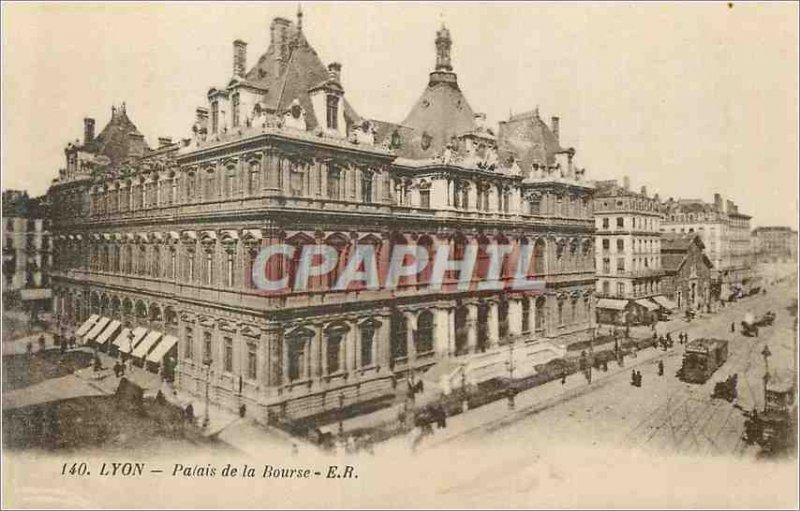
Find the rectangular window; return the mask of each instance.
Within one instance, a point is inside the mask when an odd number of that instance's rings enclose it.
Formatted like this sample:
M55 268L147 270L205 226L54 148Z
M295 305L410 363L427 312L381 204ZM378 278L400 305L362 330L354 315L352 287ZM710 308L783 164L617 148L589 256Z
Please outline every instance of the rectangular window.
M185 358L191 360L193 359L193 341L194 343L193 335L193 331L191 327L186 327L185 332Z
M605 229L609 229L609 218L603 218L602 221L602 228Z
M364 203L372 203L372 193L373 177L370 172L366 172L362 174L362 197Z
M625 284L623 283L618 283L617 286L617 296L624 296L625 292Z
M224 371L229 373L233 371L233 343L232 338L228 337L224 337Z
M206 254L206 262L205 275L206 279L205 281L206 285L213 285L213 255L211 251L207 251Z
M610 258L603 258L603 273L605 274L609 274L610 272Z
M229 288L234 286L234 254L231 250L226 253L226 284Z
M210 332L204 332L203 357L203 364L212 362L212 336Z
M329 167L327 178L327 190L329 198L335 200L339 200L340 198L341 187L340 180L340 172L337 168Z
M327 340L327 364L328 374L334 374L340 370L340 356L342 336L340 335L330 335Z
M617 248L617 252L624 252L624 240L620 239L619 238L616 242Z
M374 329L370 327L371 328L362 328L361 333L361 367L367 367L372 365L373 361L373 351Z
M420 193L420 208L428 209L431 207L430 204L430 190L421 190Z
M240 99L239 94L234 94L232 97L232 123L233 127L238 127L240 123Z
M247 360L248 360L247 367L247 378L251 380L257 380L257 349L255 343L248 343L247 346L248 353Z
M624 228L624 218L622 217L617 217L616 220L616 224L617 228Z
M603 239L602 242L602 247L603 251L608 251L610 248L610 240L608 239Z
M617 263L616 267L618 272L624 272L625 270L625 259L623 258L617 258Z
M218 101L214 100L211 104L211 115L212 129L212 133L216 133L218 131L219 111L219 106Z
M337 130L338 128L338 106L339 98L334 95L328 95L326 99L327 109L327 125L328 129Z

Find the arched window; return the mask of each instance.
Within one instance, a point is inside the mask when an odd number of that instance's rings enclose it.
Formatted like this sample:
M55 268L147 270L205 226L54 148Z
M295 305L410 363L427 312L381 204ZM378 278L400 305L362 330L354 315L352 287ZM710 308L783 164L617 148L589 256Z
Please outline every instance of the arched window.
M195 172L188 172L185 177L186 181L186 202L192 202L196 200L197 190L197 176Z
M507 301L503 299L499 301L498 308L498 332L500 341L504 340L508 337L509 331L509 320L508 316L509 306Z
M327 176L327 191L329 199L339 200L341 196L341 170L333 164L331 164L328 169Z
M433 314L427 310L420 313L417 320L417 332L415 346L417 354L423 354L433 351L433 341L434 329Z
M361 367L363 368L368 367L373 365L373 359L375 328L375 321L369 320L360 325L360 339L361 361Z
M152 257L151 276L155 278L161 278L161 254L159 246L153 246L152 251Z
M347 329L339 326L326 329L326 353L327 373L330 375L346 370L346 365L342 363L344 360L343 352L345 335L347 335Z
M431 278L434 258L435 254L434 255L433 241L429 236L423 235L417 240L418 252L426 251L428 255L428 259L424 267L421 267L421 258L417 257L418 271L417 273L418 283L429 283Z

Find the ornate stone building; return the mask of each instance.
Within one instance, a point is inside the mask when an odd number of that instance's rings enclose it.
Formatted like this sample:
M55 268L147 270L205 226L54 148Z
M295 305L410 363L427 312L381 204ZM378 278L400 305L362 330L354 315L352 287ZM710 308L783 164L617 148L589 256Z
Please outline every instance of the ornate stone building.
M451 37L444 26L436 35L436 66L421 97L400 125L362 117L346 102L339 63L323 64L305 37L300 13L296 22L276 17L271 25L269 48L248 71L246 43L234 41L232 75L225 85L209 89L207 106L198 108L192 137L175 143L163 138L158 149L149 149L121 107L96 141L88 128L85 142L67 148L67 167L49 191L57 207L53 218L58 254L54 276L57 312L77 326L96 316L119 322L124 328L164 333L163 343L136 349L150 361L170 351L177 359L177 383L183 389L201 397L209 384L212 401L231 408L244 404L262 420L308 417L332 409L393 396L396 386L410 371L420 375L436 366L444 386L507 375L510 351L519 376L534 371L533 366L564 353L565 343L588 337L593 320L594 266L592 190L574 161L575 150L560 146L557 122L548 128L536 111L504 121L497 132L486 126L484 115L473 112L459 86L450 58ZM333 288L342 265L287 293L267 294L256 288L251 277L259 250L274 244L331 246L341 255L351 254L359 244L377 248L379 274L384 276L393 246L425 247L432 255L445 246L456 259L470 246L477 247L477 264L469 289L430 286L429 267L401 280L397 289ZM502 285L514 277L513 265L505 264L499 277L486 274L489 244L532 247L533 256L525 275L545 282L544 293L510 289L478 290L477 282L493 279ZM270 259L266 270L296 276L299 249L294 257ZM451 284L460 276L451 270L445 277Z
M797 232L787 226L765 226L755 228L752 232L752 238L755 242L755 247L753 253L755 261L759 263L784 262L795 262L797 255Z

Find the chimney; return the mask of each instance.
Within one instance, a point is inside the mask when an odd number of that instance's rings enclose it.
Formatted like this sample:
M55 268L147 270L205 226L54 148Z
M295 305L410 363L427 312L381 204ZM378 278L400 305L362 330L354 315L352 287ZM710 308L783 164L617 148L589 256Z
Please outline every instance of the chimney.
M723 209L723 205L721 196L719 193L715 193L714 196L714 206L716 210L721 212Z
M559 117L555 116L554 116L552 117L551 118L551 130L553 133L557 142L560 142L560 121Z
M642 186L640 192L644 197L647 197L647 190L646 186Z
M328 65L328 69L329 79L337 83L340 83L341 73L341 64L337 62L333 62Z
M95 120L91 118L84 118L84 144L88 144L94 140L94 136Z
M233 75L239 77L244 77L246 70L246 57L247 43L238 39L233 42Z
M276 17L272 21L270 29L270 41L276 60L285 61L288 57L288 31L291 23L287 18Z
M172 144L172 139L169 137L159 137L158 140L159 148L162 148L168 146Z
M623 187L626 191L629 190L630 190L630 180L628 176L624 176L623 181Z

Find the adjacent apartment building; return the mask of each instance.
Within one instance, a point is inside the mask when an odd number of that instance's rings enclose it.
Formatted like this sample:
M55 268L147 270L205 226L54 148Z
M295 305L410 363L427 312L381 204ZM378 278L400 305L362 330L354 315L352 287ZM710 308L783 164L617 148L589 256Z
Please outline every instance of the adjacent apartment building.
M720 194L714 194L714 203L706 203L698 199L670 199L664 203L664 217L661 230L666 233L697 233L703 241L707 255L714 267L711 290L712 300L725 299L747 292L753 287L758 285L758 278L753 275L750 227L751 217L739 211L737 205L729 200L724 201Z
M247 43L234 40L232 74L207 91L207 104L197 109L192 135L177 142L164 138L151 149L123 106L113 109L110 123L95 137L93 120L86 119L84 140L66 147L66 166L50 188L57 256L53 275L57 311L89 336L114 344L112 328L128 330L120 347L156 365L170 353L177 358L177 385L200 398L208 390L211 401L234 409L243 404L260 420L297 420L368 401L390 399L408 374L423 376L435 369L444 387L507 375L512 352L516 377L531 373L535 365L564 354L566 343L589 338L595 315L593 187L575 161L576 150L563 145L557 117L548 125L536 110L508 118L495 130L471 105L459 85L451 57L452 36L444 26L434 35L435 66L420 96L401 123L386 122L358 113L346 99L340 63L324 65L307 39L299 12L296 21L275 17L270 26L270 46L248 67ZM269 259L266 270L296 278L303 247L332 247L341 256L366 245L376 249L378 275L384 275L394 247L423 247L431 254L447 251L458 259L470 246L477 250L476 270L466 290L454 285L432 286L428 266L400 280L396 289L335 288L341 266L281 293L265 294L251 278L261 250L278 244L295 248L291 257ZM532 258L521 274L544 284L540 292L503 286L515 278L514 265L504 263L498 275L486 274L491 244L530 248ZM657 266L658 247L640 246L636 255ZM659 225L651 223L642 238L655 238ZM456 283L460 272L448 271L445 283ZM494 281L495 288L477 288L477 281Z
M658 196L648 196L645 186L638 193L630 189L629 179L625 177L622 186L615 180L597 182L594 200L594 214L596 233L595 253L597 277L596 292L600 299L597 305L599 321L603 323L635 323L649 322L659 308L675 308L673 304L663 296L661 286L662 271L661 258L661 225L662 215Z
M798 233L789 227L785 226L764 226L753 229L752 234L754 240L755 248L754 259L759 263L782 262L792 262L796 260L797 254Z
M32 198L25 191L7 190L2 193L2 205L3 299L4 309L22 309L34 313L51 309L51 292L49 278L49 270L52 256L50 236L48 230L47 209L44 197Z

